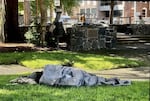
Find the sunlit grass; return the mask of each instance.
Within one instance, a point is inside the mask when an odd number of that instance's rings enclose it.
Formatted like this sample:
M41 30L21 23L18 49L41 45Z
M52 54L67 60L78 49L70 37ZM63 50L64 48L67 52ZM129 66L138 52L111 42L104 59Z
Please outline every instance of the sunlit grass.
M149 97L149 90L150 90L148 81L142 82L131 82L133 83L129 86L102 86L84 87L86 86L80 87L62 87L58 86L52 87L54 86L36 85L26 85L28 84L20 85L10 85L9 82L11 80L19 76L9 75L1 75L0 78L0 101L148 101Z
M0 64L6 64L17 63L25 66L31 68L43 68L45 65L50 64L62 64L66 61L74 61L74 67L85 69L101 70L104 69L118 68L123 67L135 67L143 65L143 62L136 60L129 59L121 57L115 56L110 56L98 54L80 53L73 52L59 51L52 51L50 52L27 52L5 53L0 53Z

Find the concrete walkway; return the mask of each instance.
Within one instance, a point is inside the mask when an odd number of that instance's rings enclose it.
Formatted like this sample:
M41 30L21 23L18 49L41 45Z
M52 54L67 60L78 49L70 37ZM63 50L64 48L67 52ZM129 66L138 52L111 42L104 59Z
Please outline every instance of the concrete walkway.
M138 67L136 68L124 68L116 69L106 70L94 72L94 74L98 75L99 76L111 78L112 77L117 77L121 79L126 79L134 81L141 81L150 80L150 67Z
M91 72L99 76L105 77L108 78L113 77L117 77L121 79L126 79L134 81L141 81L150 80L150 67L141 67L137 68L123 68L117 69L107 70L99 71ZM16 74L31 73L35 71L40 71L43 69L30 69L23 66L17 65L0 65L0 75L11 75Z
M0 65L0 75L9 75L18 74L31 73L35 71L39 71L42 69L32 69L19 65Z

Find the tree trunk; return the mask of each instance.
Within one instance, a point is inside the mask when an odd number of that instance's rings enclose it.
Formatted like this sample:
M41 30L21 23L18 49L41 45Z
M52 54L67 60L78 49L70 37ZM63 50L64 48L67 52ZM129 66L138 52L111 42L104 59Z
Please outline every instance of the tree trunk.
M5 4L4 0L0 0L0 43L3 42L1 43L5 42L4 30L5 18Z
M30 5L30 1L28 0L24 0L24 23L25 25L29 25L30 24L31 16Z
M113 15L114 11L114 2L115 1L111 0L110 7L110 24L113 24L113 17L114 13Z
M44 2L46 0L40 0L40 7L41 21L41 43L43 48L45 40L46 29L47 15L47 8Z
M39 14L38 10L39 8L39 0L35 0L36 2L36 18L38 18Z
M53 15L54 11L54 5L53 0L51 0L50 5L50 21L52 24L54 17Z

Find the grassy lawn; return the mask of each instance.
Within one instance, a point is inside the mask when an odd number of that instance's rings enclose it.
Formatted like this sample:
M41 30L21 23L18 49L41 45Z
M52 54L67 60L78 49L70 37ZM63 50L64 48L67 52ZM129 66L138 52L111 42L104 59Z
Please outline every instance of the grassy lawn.
M69 60L74 61L74 67L77 67L83 69L96 70L109 69L113 68L128 67L137 67L145 64L141 61L139 61L131 59L121 57L117 56L110 56L97 54L81 53L72 52L58 51L51 51L49 52L20 52L4 53L0 53L0 64L13 64L11 63L20 64L30 68L41 68L47 64L62 64L67 61Z
M111 86L102 86L84 87L54 87L42 85L9 85L9 81L18 76L10 75L5 75L7 76L1 75L0 78L0 101L148 101L149 97L149 82L133 82L131 86L119 86L115 87Z

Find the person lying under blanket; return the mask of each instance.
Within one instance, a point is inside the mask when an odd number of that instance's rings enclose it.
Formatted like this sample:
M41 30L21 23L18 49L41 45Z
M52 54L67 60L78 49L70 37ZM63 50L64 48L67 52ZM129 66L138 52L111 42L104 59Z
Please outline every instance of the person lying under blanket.
M44 68L44 70L40 72L34 72L31 74L27 76L23 76L10 81L11 83L24 84L43 84L53 86L77 86L77 87L82 86L86 86L103 85L111 85L116 86L127 85L131 85L131 81L127 80L121 80L117 78L106 78L94 75L95 74L88 73L82 70L80 70L76 68L67 66L57 65L46 65Z

